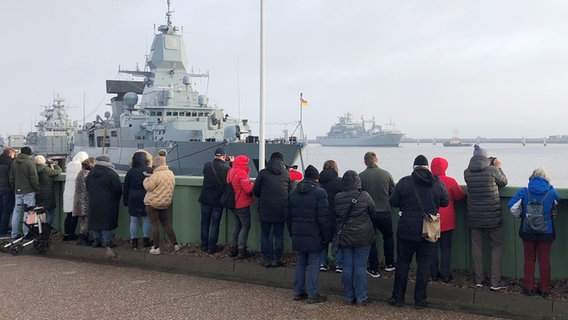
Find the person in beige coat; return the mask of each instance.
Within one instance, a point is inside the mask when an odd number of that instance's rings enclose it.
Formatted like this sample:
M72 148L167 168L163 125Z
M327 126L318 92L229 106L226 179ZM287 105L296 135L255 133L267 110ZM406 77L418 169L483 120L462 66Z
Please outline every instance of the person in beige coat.
M152 174L148 174L142 183L147 192L144 198L144 203L146 207L146 211L150 219L152 226L153 247L149 251L150 254L160 254L160 234L159 223L161 224L173 245L176 252L182 249L177 242L176 236L168 219L167 210L171 206L175 184L175 178L173 173L166 164L167 150L161 149L158 155L154 158L153 163L154 170Z

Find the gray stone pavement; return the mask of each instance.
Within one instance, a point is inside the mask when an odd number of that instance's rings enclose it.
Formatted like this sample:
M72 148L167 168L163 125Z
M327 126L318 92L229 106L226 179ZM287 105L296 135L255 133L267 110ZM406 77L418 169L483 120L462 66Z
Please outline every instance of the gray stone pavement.
M0 316L4 319L147 319L423 319L453 319L498 319L478 315L433 309L417 310L411 307L395 308L383 302L376 302L366 307L346 306L340 296L330 294L328 302L314 305L292 301L291 289L278 288L171 273L113 265L58 259L50 255L44 256L24 253L19 256L0 254L0 286L3 298L0 304Z

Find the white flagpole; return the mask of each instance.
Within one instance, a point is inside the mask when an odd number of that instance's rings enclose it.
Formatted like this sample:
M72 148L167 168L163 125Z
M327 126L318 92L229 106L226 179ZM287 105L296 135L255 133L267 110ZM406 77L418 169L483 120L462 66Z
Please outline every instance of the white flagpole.
M265 57L264 52L264 20L263 16L264 6L264 1L260 0L260 114L259 145L259 171L265 167L265 95L265 91L264 84L265 78L264 61Z

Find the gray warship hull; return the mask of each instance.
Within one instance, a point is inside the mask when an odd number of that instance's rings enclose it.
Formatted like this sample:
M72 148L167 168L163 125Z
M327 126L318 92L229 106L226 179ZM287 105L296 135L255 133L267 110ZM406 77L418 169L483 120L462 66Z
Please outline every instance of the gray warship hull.
M130 160L133 154L139 149L143 149L155 156L160 149L165 149L168 151L167 164L175 175L201 176L204 163L212 160L216 148L220 147L224 148L228 156L246 155L250 160L249 167L251 167L250 176L256 177L259 170L259 143L231 143L227 144L216 142L182 142L178 141L175 145L169 145L157 144L150 141L142 141L134 140L128 141L122 140L122 146L101 148L102 147L91 147L80 145L75 145L73 152L84 151L90 156L95 157L104 153L110 156L112 162L117 170L124 172L130 168ZM265 161L267 161L272 153L277 151L283 154L285 163L290 164L294 164L298 159L302 146L299 144L281 144L269 143L265 145Z

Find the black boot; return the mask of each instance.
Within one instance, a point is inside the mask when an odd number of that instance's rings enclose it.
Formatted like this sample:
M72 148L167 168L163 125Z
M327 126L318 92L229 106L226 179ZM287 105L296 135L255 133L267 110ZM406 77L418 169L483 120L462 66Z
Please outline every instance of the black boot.
M270 267L280 267L284 266L284 262L280 259L276 258L274 260L273 258L271 262L270 263Z
M260 264L262 265L260 266L267 268L271 267L271 263L270 258L266 257L263 257L263 258Z
M131 241L131 249L136 250L138 247L138 238L132 238Z
M143 244L144 248L148 248L153 246L153 244L152 240L148 237L144 237L143 240Z
M229 257L236 257L238 254L237 247L233 246L230 246L229 249Z
M82 246L86 246L90 245L89 241L88 240L88 236L84 234L80 234L76 242L76 244Z
M250 257L250 255L248 251L247 252L246 247L242 247L238 248L238 258L241 259L245 259Z

